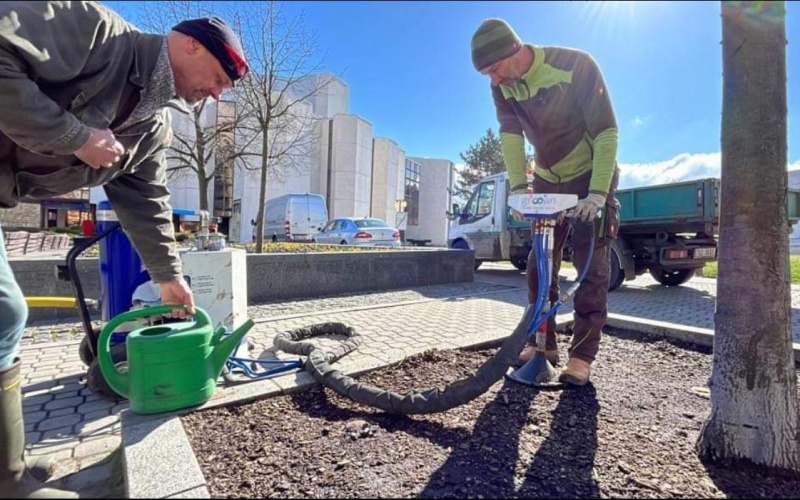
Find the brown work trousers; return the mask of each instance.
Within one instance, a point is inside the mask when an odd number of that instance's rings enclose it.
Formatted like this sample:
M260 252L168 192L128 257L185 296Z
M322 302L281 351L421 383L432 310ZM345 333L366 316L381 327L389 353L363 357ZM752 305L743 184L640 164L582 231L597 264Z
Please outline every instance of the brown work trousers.
M591 224L575 221L572 235L573 261L579 277L587 264L589 268L584 280L575 292L573 304L574 312L573 333L569 355L589 362L593 362L598 352L602 329L607 319L607 300L610 272L609 254L611 241L616 237L619 224L619 206L615 196L620 171L616 167L602 216ZM570 231L570 222L565 220L555 227L554 232L552 272L549 293L550 306L558 300L559 290L558 274L561 266L563 249ZM537 193L577 194L580 199L587 196L591 176L591 172L571 181L559 184L552 184L538 177L534 177L533 190ZM531 252L526 270L529 303L535 303L538 286L538 276L535 259ZM547 326L546 349L557 350L555 314L549 318ZM595 236L591 261L587 262L593 231ZM535 345L535 340L531 338L530 343Z

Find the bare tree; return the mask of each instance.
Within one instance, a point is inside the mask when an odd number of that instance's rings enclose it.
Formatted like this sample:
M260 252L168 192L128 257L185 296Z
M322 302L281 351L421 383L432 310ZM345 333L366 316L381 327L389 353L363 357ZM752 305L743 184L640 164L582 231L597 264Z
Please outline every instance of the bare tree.
M722 6L723 102L721 139L722 177L718 295L716 306L713 366L711 380L711 413L701 432L697 447L701 458L724 463L743 461L782 471L799 471L797 385L791 341L787 201L787 93L785 19L785 2L752 2L724 1Z
M264 235L263 226L268 179L276 179L309 168L317 132L315 125L318 120L313 114L311 99L322 91L335 77L319 71L321 61L316 59L315 37L305 30L301 16L288 20L283 13L280 2L264 1L243 3L237 15L236 26L241 33L245 52L252 69L251 74L236 90L236 100L243 116L237 131L241 136L242 151L237 160L237 168L243 168L245 175L259 176L259 208L256 219L256 253L263 250Z
M200 210L209 210L209 194L215 183L223 189L229 188L232 181L233 162L239 153L235 141L235 131L240 118L234 103L223 100L217 103L210 99L206 99L186 109L175 109L182 115L174 115L177 119L173 121L173 141L167 155L169 165L167 174L170 179L196 178L198 183L199 206ZM135 22L143 30L159 33L168 33L172 27L184 20L202 17L220 16L230 23L231 13L218 10L231 4L190 1L171 0L155 2L145 2ZM227 207L218 207L217 214ZM222 211L221 215L230 215Z

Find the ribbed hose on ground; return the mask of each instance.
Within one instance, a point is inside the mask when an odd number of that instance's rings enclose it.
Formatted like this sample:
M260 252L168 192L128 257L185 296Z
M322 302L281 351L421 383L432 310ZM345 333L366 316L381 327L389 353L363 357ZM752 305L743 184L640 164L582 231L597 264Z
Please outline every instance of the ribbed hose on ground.
M403 395L381 389L361 383L330 366L333 361L351 351L350 347L356 339L360 343L360 336L356 335L351 328L339 323L328 323L281 333L274 340L275 347L290 353L308 356L305 367L317 381L341 395L362 404L395 414L425 414L445 411L467 403L488 391L491 386L505 375L509 367L515 363L528 338L528 332L533 316L533 307L528 306L511 336L505 340L497 354L481 366L476 373L467 378L452 383L443 389L430 389L422 392L412 391ZM333 333L348 335L350 343L343 346L333 353L326 353L307 342L297 342L293 340L316 335Z
M362 342L362 337L356 333L354 329L341 323L323 323L276 334L273 343L274 347L287 353L308 356L315 352L322 357L326 363L333 363L358 348ZM309 342L303 342L299 340L324 335L339 335L347 337L338 347L329 352L322 352L313 344Z

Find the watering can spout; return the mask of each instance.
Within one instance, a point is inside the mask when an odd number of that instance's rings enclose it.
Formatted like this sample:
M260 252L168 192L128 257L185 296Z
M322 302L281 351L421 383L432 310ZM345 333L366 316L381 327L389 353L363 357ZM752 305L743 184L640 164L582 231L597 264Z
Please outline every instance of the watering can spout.
M213 350L211 354L211 361L214 372L217 376L221 373L226 361L238 346L245 334L254 326L254 322L249 319L229 335L223 337L224 329L221 329L218 333L214 335Z

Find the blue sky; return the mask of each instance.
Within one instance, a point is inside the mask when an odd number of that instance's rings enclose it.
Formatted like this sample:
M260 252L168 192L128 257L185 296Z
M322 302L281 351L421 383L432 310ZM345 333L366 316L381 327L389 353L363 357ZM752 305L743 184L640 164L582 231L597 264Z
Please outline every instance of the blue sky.
M349 85L350 111L372 123L375 136L393 138L409 156L444 158L460 164L459 155L482 136L487 128L498 129L487 78L475 72L470 59L470 37L478 25L488 17L506 18L526 43L574 47L591 53L602 67L616 113L621 136L618 157L623 169L621 187L719 175L719 136L722 94L720 2L628 2L606 1L520 2L390 2L368 1L346 2L291 2L283 4L286 16L302 15L305 30L315 35L324 69L339 76ZM789 79L789 169L800 168L800 94L797 78L800 73L800 29L797 25L800 6L787 1L787 63ZM135 23L140 3L104 2ZM235 8L235 2L225 2L223 9Z

